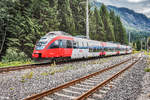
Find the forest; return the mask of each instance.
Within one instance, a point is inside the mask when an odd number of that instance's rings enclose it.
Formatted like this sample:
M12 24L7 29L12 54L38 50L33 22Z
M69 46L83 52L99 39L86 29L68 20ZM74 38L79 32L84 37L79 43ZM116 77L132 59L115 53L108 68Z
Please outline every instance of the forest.
M42 36L51 31L63 31L68 33L74 36L77 35L86 35L86 7L85 0L1 0L0 3L0 8L1 6L0 13L0 61L8 62L13 61L26 60L31 59L31 57L34 47L36 43ZM105 5L103 3L100 9L96 8L92 9L89 3L89 19L90 35L90 39L102 41L109 41L118 42L122 44L128 44L128 41L126 31L121 21L119 16L115 15L114 11L108 11Z

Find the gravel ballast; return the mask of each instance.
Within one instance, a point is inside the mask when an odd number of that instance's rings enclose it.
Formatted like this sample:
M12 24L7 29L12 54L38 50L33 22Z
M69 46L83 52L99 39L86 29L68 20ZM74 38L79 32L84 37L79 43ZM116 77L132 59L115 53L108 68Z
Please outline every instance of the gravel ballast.
M142 89L141 93L138 97L137 100L150 100L150 72L146 72L146 74L145 74L141 83L142 83ZM145 68L150 68L150 62L148 59L148 61L149 65Z
M102 100L136 100L139 95L140 95L142 86L142 81L144 80L142 80L145 73L144 68L148 66L147 65L146 58L145 57L141 57L144 59L142 60L137 63L130 69L128 70L130 71L126 71L120 78L119 80L118 78L117 85L116 84L115 88L112 89L108 92L106 94ZM138 99L141 100L146 100L144 99Z
M93 86L93 87L99 84L100 83L101 83L112 76L113 75L120 71L120 70L124 69L125 65L124 67L125 64L127 66L131 64L131 61L127 62L118 66L117 67L102 73L101 74L96 76L97 77L93 77L91 78L92 80L95 79L99 81L95 82L97 81L90 82L90 80L88 80L88 79L78 84L72 86L75 88L70 87L65 89L77 92L82 93L82 94L85 93L85 89L91 89L91 87L87 87L89 88L82 86L78 86L80 85ZM80 94L72 93L64 91L59 91L56 93L63 94L68 96L72 96L75 97L80 96ZM61 96L61 97L57 95L53 94L55 95L50 96L50 98L53 98L55 100L72 100L72 99L64 97ZM77 88L83 88L81 89L75 89ZM41 99L44 100L46 99Z
M97 71L101 69L105 68L109 66L120 62L123 60L127 59L132 55L123 55L125 56L121 56L105 58L98 60L93 60L82 62L78 62L70 64L57 65L52 67L46 67L31 69L24 70L11 72L7 73L0 74L0 100L19 100L27 97L28 96L53 88L59 85L63 84L68 81L74 80L75 79L89 74ZM140 69L136 72L141 73L143 73L139 75L143 75L145 73L141 71L138 71L142 69L140 66L141 63L138 64L136 66ZM111 99L114 100L124 100L122 99ZM139 89L142 86L138 86ZM135 67L135 71L136 69L137 67ZM120 84L122 84L125 82L123 81L124 82ZM142 64L146 64L144 63L142 63ZM143 76L139 77L142 78L142 77Z

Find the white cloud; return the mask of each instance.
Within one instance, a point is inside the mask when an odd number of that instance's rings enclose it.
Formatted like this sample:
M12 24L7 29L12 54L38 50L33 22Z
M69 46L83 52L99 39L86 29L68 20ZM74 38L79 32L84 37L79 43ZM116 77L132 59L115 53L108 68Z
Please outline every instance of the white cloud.
M146 1L148 0L126 0L129 2L133 3L137 3Z
M147 8L143 10L143 13L150 13L150 8Z
M142 13L146 15L148 16L146 17L150 17L150 8L142 8L144 9L140 9L136 10L137 12Z

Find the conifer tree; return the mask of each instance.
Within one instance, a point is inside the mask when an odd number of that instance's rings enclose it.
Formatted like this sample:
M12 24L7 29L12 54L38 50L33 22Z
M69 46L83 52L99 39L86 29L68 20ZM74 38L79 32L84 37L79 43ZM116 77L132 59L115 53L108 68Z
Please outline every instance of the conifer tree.
M140 40L137 40L136 43L136 48L138 51L141 50L141 44Z
M86 19L85 21L86 17L86 13L85 9L86 11L85 4L86 3L81 3L85 0L70 0L70 6L72 10L72 13L75 25L75 30L76 34L74 35L85 35L86 31Z
M59 30L59 28L60 22L59 24L57 17L58 19L58 10L57 12L58 8L58 0L42 0L38 1L36 0L32 0L32 1L31 5L29 9L33 10L32 11L31 13L33 17L37 19L38 22L41 26L40 30L46 34L47 32L57 30L55 31Z
M59 16L58 15L60 23L60 28L58 28L62 31L64 31L70 33L74 33L75 31L75 27L74 20L72 14L72 9L71 11L69 0L58 0L58 2Z
M91 34L92 39L104 41L107 40L105 38L104 27L100 14L97 8L95 8L94 13L92 16L91 21L90 28L91 26L91 31L90 36Z
M113 26L114 34L116 42L117 40L117 34L118 30L116 29L117 27L116 19L117 17L115 15L114 11L111 10L110 13L110 19Z
M0 47L2 46L2 42L4 39L5 32L6 34L6 39L3 47L2 52L0 55L0 61L2 56L4 56L7 49L14 48L20 51L25 53L29 57L31 57L33 49L37 40L38 40L49 31L55 31L59 30L67 32L73 35L85 35L86 31L86 8L85 3L81 3L85 1L86 0L1 0L0 5L2 9L0 9ZM124 43L122 44L127 43L127 39L126 32L125 28L123 26L119 17L115 16L114 12L112 11L109 13L104 5L103 4L100 10L100 12L96 7L94 11L90 9L90 5L89 3L90 29L90 35L92 39L106 41L115 41L115 37L117 42ZM134 38L138 38L140 36L135 36L135 34L134 33Z
M112 24L110 19L109 14L105 5L103 3L100 10L100 14L104 25L104 28L106 32L106 40L109 41L115 41L115 38Z
M10 37L10 33L11 34L8 29L8 27L11 23L10 20L15 16L10 15L15 12L14 11L14 9L13 11L14 5L15 3L13 1L9 0L1 0L0 3L0 8L1 6L0 13L0 62L2 58L2 56L4 56L6 52L6 51L8 48L8 38L6 37Z
M128 43L127 38L126 31L122 24L122 23L119 16L118 15L116 19L116 23L117 23L115 27L116 33L116 41L122 44L127 44Z

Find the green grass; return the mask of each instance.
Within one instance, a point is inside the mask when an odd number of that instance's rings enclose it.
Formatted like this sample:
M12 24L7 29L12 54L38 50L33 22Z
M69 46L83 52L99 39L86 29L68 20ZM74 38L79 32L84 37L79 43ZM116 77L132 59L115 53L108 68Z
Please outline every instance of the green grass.
M46 76L50 74L48 72L44 72L40 74L44 76Z
M23 83L27 81L27 79L31 79L33 77L34 73L33 72L29 72L25 74L22 76L21 82Z
M150 68L145 68L145 70L144 68L145 72L150 72Z
M20 61L14 61L12 62L0 62L0 68L5 67L12 66L16 66L28 64L33 64L35 62L31 61L24 61L26 62Z
M40 75L45 76L50 75L54 75L55 73L64 72L68 70L72 70L75 69L73 65L65 65L64 67L60 68L55 68L56 65L55 64L53 65L49 65L51 66L49 70L50 71L40 73Z

